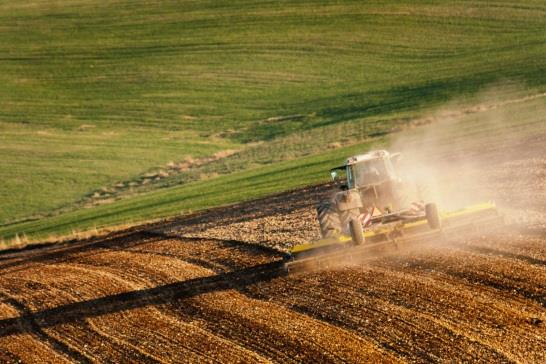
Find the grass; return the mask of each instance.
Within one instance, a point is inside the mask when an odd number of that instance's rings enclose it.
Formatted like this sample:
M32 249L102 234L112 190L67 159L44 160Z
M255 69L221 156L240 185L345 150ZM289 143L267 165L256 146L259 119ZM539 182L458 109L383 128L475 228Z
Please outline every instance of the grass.
M227 140L192 140L188 132L177 131L167 132L135 128L106 130L86 129L71 131L62 131L49 127L36 128L33 124L9 124L0 122L0 152L3 160L0 169L0 179L2 183L0 190L0 220L4 222L35 213L62 207L75 201L89 191L117 180L127 179L143 171L143 167L164 164L168 161L182 159L187 155L203 156L234 146Z
M344 149L322 153L328 143L356 143L360 138L383 134L417 116L454 99L468 100L489 84L514 79L526 88L543 91L546 83L545 41L546 8L541 1L453 2L276 1L259 3L246 1L166 1L158 2L120 0L106 3L93 0L30 1L24 2L9 0L0 4L0 236L12 237L17 231L36 236L69 231L64 226L86 226L115 224L233 202L247 197L269 193L320 180L318 171L331 161L327 155L349 151ZM107 206L60 215L17 225L10 222L34 216L44 217L61 208L67 210L78 207L76 202L100 187L135 178L154 167L191 156L199 158L227 149L243 149L237 155L166 181L157 187L184 185L168 191L158 191ZM322 161L316 170L294 168L293 181L274 176L288 166L302 166L292 158L302 158L301 163ZM217 196L231 177L242 187L244 178L261 182L226 196ZM207 198L178 198L194 192ZM227 175L205 182L198 181L217 174ZM356 124L361 133L347 136ZM51 226L42 232L37 226ZM257 173L263 169L273 175Z

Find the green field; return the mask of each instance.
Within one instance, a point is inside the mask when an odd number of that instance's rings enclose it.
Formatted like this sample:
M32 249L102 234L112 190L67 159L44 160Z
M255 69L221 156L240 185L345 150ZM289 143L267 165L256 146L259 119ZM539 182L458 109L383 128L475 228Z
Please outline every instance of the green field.
M349 1L282 1L258 3L247 1L121 1L73 0L20 2L9 0L0 3L0 237L11 238L18 232L37 238L83 229L139 221L233 202L325 180L325 170L345 155L361 149L369 143L386 143L386 134L454 100L471 106L479 92L499 84L516 83L519 87L506 89L497 96L504 100L546 90L546 5L541 1L375 2ZM81 200L95 191L122 181L138 180L145 172L191 156L196 159L229 149L241 152L117 196L119 202L81 210ZM352 146L327 150L329 144Z

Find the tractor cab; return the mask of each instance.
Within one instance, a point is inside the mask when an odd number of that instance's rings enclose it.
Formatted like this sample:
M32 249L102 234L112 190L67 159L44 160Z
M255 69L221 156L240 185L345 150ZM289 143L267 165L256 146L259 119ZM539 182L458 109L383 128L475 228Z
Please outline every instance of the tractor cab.
M339 185L341 191L335 194L334 203L339 212L349 210L362 212L371 211L375 208L382 213L386 213L399 210L405 207L405 201L402 182L395 170L395 165L400 156L399 153L391 154L384 150L376 150L364 154L353 156L347 159L344 165L330 170L331 174L334 181L345 181Z
M399 154L390 155L387 151L381 150L369 153L352 157L346 161L346 168L348 188L358 188L381 184L388 181L399 180L391 160L394 157L398 158Z
M364 188L377 185L391 181L400 180L394 168L393 161L396 163L400 156L400 153L391 154L384 150L378 150L348 158L343 166L333 168L330 172L333 180L338 181L340 173L346 180L346 184L344 187L349 189L360 188Z

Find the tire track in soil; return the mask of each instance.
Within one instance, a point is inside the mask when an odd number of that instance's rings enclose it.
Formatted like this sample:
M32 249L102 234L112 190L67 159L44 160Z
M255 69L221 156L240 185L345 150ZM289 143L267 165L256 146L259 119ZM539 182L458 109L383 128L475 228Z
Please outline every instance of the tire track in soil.
M260 344L256 345L249 341L250 335L242 335L233 330L225 330L224 326L215 324L217 321L222 322L228 321L232 326L235 322L239 322L239 330L246 330L246 322L250 322L256 327L259 317L254 316L249 320L248 315L234 315L232 306L226 310L218 310L224 303L232 300L237 302L237 306L244 306L247 313L264 303L252 301L248 302L248 298L244 297L233 291L223 291L219 293L209 294L214 304L203 305L203 295L191 302L191 308L181 309L179 305L177 309L165 307L161 311L167 309L178 318L184 321L197 319L202 321L208 329L216 333L220 332L233 343L237 342L253 348L262 354L267 354L272 359L285 361L297 356L305 348L292 344L295 348L289 356L280 351L273 351L270 344L275 338L282 337L283 333L272 329L267 325L260 327L259 333L271 332L267 341L262 339ZM171 273L154 269L146 272L145 277L154 277L154 284L164 284L172 280ZM311 359L316 360L342 360L343 358L320 355L316 353L328 353L326 349L318 344L318 350ZM296 322L301 321L300 317L291 313L281 312L281 317L292 315L289 321ZM126 270L124 265L116 267L117 274L125 274ZM269 316L273 311L279 311L278 307L268 307ZM126 261L134 263L139 260L132 257ZM331 332L333 328L323 328L319 331ZM355 338L345 336L345 340L350 343ZM142 265L139 269L149 269L147 265ZM310 354L311 350L308 346L305 350ZM337 335L343 334L338 328ZM360 346L365 345L367 342L360 342ZM133 279L136 277L126 277L123 279ZM158 273L163 273L162 277L158 277ZM209 261L206 265L213 265ZM183 302L187 307L187 300ZM225 294L231 297L224 298Z
M377 348L380 352L381 350L381 346L377 346ZM214 315L215 311L214 313L208 312L208 315ZM216 307L216 305L211 305L208 307ZM239 291L244 293L245 291L244 289ZM206 265L208 266L212 264L208 263ZM191 313L195 315L195 312L193 312ZM161 254L160 252L159 254ZM306 316L308 316L307 314ZM250 298L250 295L249 296ZM285 308L286 310L286 307Z
M35 313L38 321L37 324L43 326L42 331L55 340L66 346L72 347L75 351L95 360L101 358L103 351L109 354L108 360L113 360L117 357L121 361L132 359L142 362L150 362L150 357L141 354L134 348L119 342L110 342L108 337L97 335L93 335L86 330L82 331L74 330L74 327L84 327L89 328L86 322L82 320L75 320L73 327L65 325L57 325L53 327L48 326L47 323L50 318ZM49 287L32 280L32 286L24 285L31 289L31 296L25 296L24 293L19 292L23 299L34 301L47 301L47 297L43 297L40 295L34 295L34 289L38 286ZM69 294L67 290L59 290L51 289L50 301L54 297L59 298L58 293L62 292L63 296L61 302L71 302L75 301L79 298L73 294ZM47 266L42 269L56 269L61 272L66 279L70 274L74 267L68 266L69 267L62 266ZM98 349L92 352L93 346ZM56 274L51 274L51 276L59 276ZM77 279L82 279L78 274ZM113 282L109 282L110 287ZM29 279L34 279L30 276Z
M546 271L541 267L526 264L497 256L492 257L472 254L460 256L461 250L444 249L441 253L437 251L418 254L411 257L394 257L381 264L381 259L370 263L373 269L382 271L384 275L391 276L391 280L401 281L414 286L412 291L404 292L405 286L397 287L396 291L389 292L393 301L409 298L411 309L429 311L432 315L439 309L449 311L449 318L463 328L463 332L477 331L487 339L488 345L499 348L517 361L525 361L534 356L533 362L546 361L545 353L538 351L537 348L546 346L544 331L540 323L546 321L546 314L541 301L536 297L543 297L546 291L541 284ZM528 289L536 289L532 294L522 294L523 289L515 285L503 286L499 288L498 284L491 284L490 282L526 282ZM440 307L430 311L425 305L427 301ZM375 279L374 290L383 291ZM483 275L495 277L484 282ZM509 274L504 271L506 266L512 267ZM450 299L443 299L438 302L436 297L450 297ZM466 273L459 274L462 267ZM507 346L510 350L502 350ZM380 273L375 278L381 277Z
M210 266L214 265L217 269L217 272L220 272L229 270L230 268L233 269L233 264L228 264L223 266L218 264L217 262L213 263L209 261L200 260L200 263L204 263L205 266ZM240 293L245 294L245 290L235 286L234 289L237 289L239 294ZM203 238L198 238L201 240L209 240L211 239ZM267 303L271 305L271 301L269 299ZM284 311L287 307L281 307ZM274 308L278 309L278 305L274 305L277 306ZM151 253L154 254L162 254L160 253ZM376 349L381 350L378 346ZM191 238L191 240L195 240L195 238ZM251 297L247 295L248 298L253 298ZM369 346L369 343L367 343L367 346ZM342 358L338 358L339 361ZM392 361L395 358L391 358ZM211 306L214 307L216 306Z
M269 353L271 359L276 361L305 362L326 362L336 361L365 362L381 360L394 360L388 358L369 341L328 323L324 323L280 306L256 300L252 300L230 291L214 297L201 297L202 300L191 302L191 306L180 312L184 315L198 316L202 319L207 320L207 326L216 331L221 332L232 340L246 344L257 350ZM227 299L236 302L237 307L226 305ZM252 343L247 339L254 333L254 337Z
M124 317L124 321L139 322L138 330L142 325L143 321L157 322L148 326L157 328L161 321L169 322L171 327L172 335L155 334L164 337L153 340L148 340L157 344L162 342L165 337L172 339L177 336L175 343L163 342L162 351L169 354L170 359L187 360L193 355L193 360L203 361L208 358L206 352L201 349L217 341L217 347L224 346L222 353L224 358L229 357L240 360L251 361L263 361L260 357L241 347L234 346L231 342L228 346L226 341L203 329L188 322L188 320L180 321L167 314L162 310L158 301L153 307L136 310L138 317ZM135 271L135 264L145 268L148 264L141 265L138 259L134 259L136 254L125 251L112 254L112 258L116 260L116 267L109 266L98 268L93 265L85 265L78 263L80 269L99 274L109 274L116 280L120 280L134 289L139 289L156 286L150 283L150 280L142 276L151 277L162 271L151 269L147 271L140 269L136 270L140 274L137 276L129 274L131 270ZM95 256L93 262L102 265L111 260L106 259L102 264L99 260L101 256ZM101 326L107 329L113 325L105 319ZM153 333L141 332L139 337L143 338L151 335ZM166 279L161 283L167 283L173 280L171 276L165 275ZM180 339L180 332L193 331L191 335L184 334ZM181 356L180 348L184 348L188 351ZM121 254L128 255L127 260L122 259ZM119 336L116 332L108 335ZM127 327L126 331L134 331ZM124 315L132 316L131 312ZM113 315L113 320L119 320ZM191 271L196 271L194 266ZM172 346L169 351L167 346ZM203 340L197 340L200 336ZM211 357L212 353L208 353Z
M406 360L431 361L446 360L454 356L466 360L477 360L471 353L475 351L487 351L441 325L434 326L430 324L428 318L406 308L399 306L379 297L350 289L350 284L345 288L335 284L331 287L331 282L327 280L317 284L323 277L316 277L304 278L295 285L288 288L275 286L272 291L285 291L285 295L280 299L282 304L312 316L354 331L363 337L374 338L376 344ZM253 293L265 297L269 297L270 293L264 294L261 288ZM488 357L499 357L494 350ZM336 277L334 281L339 282L342 277ZM423 343L427 344L424 349L419 346ZM285 282L281 282L280 286L285 286ZM314 308L320 302L319 309ZM307 287L304 291L301 286ZM356 277L350 277L353 281Z
M233 333L225 333L222 325L218 326L211 323L213 317L218 319L217 315L208 314L203 317L196 314L196 311L190 309L191 313L189 315L187 310L175 309L168 307L163 307L161 311L167 311L175 317L183 321L200 321L202 325L206 325L208 331L213 332L217 335L221 335L224 339L233 343L237 343L252 347L263 355L267 355L272 358L287 360L291 358L282 354L282 352L272 350L268 344L257 346L249 345L248 339L245 335L241 336L237 336L235 342ZM225 271L221 265L200 259L184 259L173 254L168 254L169 257L173 257L186 263L191 263L198 262L200 266L206 269L214 268L218 272ZM160 284L168 283L173 278L168 274L162 274L162 277L158 277L158 271L153 271L149 277L154 277L153 284ZM136 254L165 256L164 253L136 250L131 250L131 252ZM198 309L197 312L202 312L202 309ZM234 320L229 320L232 324ZM186 304L187 302L182 302Z
M91 363L90 359L76 350L62 342L47 334L33 318L32 311L28 309L26 305L15 299L4 292L0 292L0 297L4 303L8 304L18 311L21 318L21 324L25 326L26 331L30 332L57 352L73 361L81 363Z
M214 268L215 271L224 271L221 265L200 259L185 259L173 253L165 253L149 251L135 250L130 249L130 252L136 255L147 255L151 256L155 255L163 257L169 257L191 264L198 262L200 267L206 269ZM205 320L195 315L182 314L180 309L172 309L166 301L162 303L161 312L168 312L174 318L184 321L199 321L209 323L210 317ZM150 272L146 272L146 276L154 280L148 280L148 286L168 283L172 280L172 276L156 270ZM128 280L141 279L127 274L133 268L118 264L114 271L123 276ZM282 357L281 353L270 350L259 350L263 354L270 354L270 357L276 358ZM220 336L225 340L234 344L237 342L233 340L233 335L224 335ZM208 326L207 329L211 334L218 335L220 330L211 330ZM139 272L143 273L140 269L148 269L146 265L139 267ZM243 344L249 345L245 340L242 340ZM137 260L131 259L131 265ZM290 357L284 357L283 360L288 360ZM112 252L119 252L113 249ZM97 264L96 260L93 264Z
M229 264L223 266L218 264L217 262L211 263L213 262L203 260L199 260L199 264L203 266L208 267L214 266L217 272L224 272L228 269L233 268L233 264ZM243 294L249 298L253 298L252 296L247 294L247 289L239 287L234 287L234 289L237 289L239 293ZM386 357L388 357L390 354L382 349L380 346L373 348ZM141 253L156 254L163 255L165 254L161 252L165 249L162 247L159 252L148 251L144 252L140 250L138 251ZM212 240L208 238L197 238L202 241L207 240ZM189 259L178 256L177 257L186 261ZM268 299L267 302L272 305L271 300L272 299ZM175 254L169 253L169 256L176 256ZM390 360L393 361L395 360L395 357L391 357ZM279 306L283 309L287 308L283 306ZM192 237L191 240L197 240ZM330 325L329 323L324 322L325 324ZM386 358L382 358L383 361ZM135 251L134 249L130 251ZM366 344L369 346L369 343Z
M237 290L237 292L244 295L248 298L254 298L246 294L247 290L243 288L235 286L236 287L232 287ZM384 351L381 347L378 346L372 349L382 353L383 356L388 357L390 354ZM213 263L202 260L199 261L206 266L212 266L219 267L218 263ZM229 264L226 266L222 266L222 269L218 269L217 271L225 271L231 268L233 268L233 264ZM275 308L276 309L280 308L284 310L287 308L285 307L274 304ZM265 301L267 301L270 306L273 302L269 299ZM199 238L199 240L211 240L208 238ZM161 254L163 253L150 252L148 253L155 254ZM395 357L391 357L390 360L393 361L395 360ZM366 343L366 346L370 347L370 343ZM330 325L329 323L324 322L325 324ZM195 240L195 237L190 239ZM183 259L180 256L179 259ZM338 360L342 360L339 357ZM382 360L386 360L383 357ZM184 258L185 260L188 258Z
M431 251L425 255L416 256L405 263L407 267L417 270L424 270L441 272L448 276L479 286L487 286L506 293L516 294L525 299L533 301L546 308L546 268L531 264L525 264L521 261L488 254L474 253L458 249L445 248L441 250Z
M158 328L162 325L162 320L156 320L157 314L156 310L144 308L145 309L135 309L117 314L101 316L93 319L105 329L114 328L116 329L108 334L114 336L126 346L136 349L135 345L139 346L142 353L150 358L154 358L145 351L157 352L153 361L159 361L156 356L167 355L173 360L187 360L192 357L196 360L202 361L204 358L199 347L205 347L214 341L211 335L205 334L203 340L198 341L199 335L194 332L190 335L186 335L181 339L188 339L175 342L171 342L171 338L177 336L178 332L172 332L176 329L181 332L188 331L186 327L181 327L180 323L171 322L171 327L166 327L171 330L170 335L163 335ZM86 277L91 281L100 281L99 277L108 277L104 281L111 285L116 282L121 284L122 290L142 288L142 279L139 279L139 284L135 285L125 281L120 277L102 270L100 266L90 268L77 263L68 264L63 262L50 267L65 273L65 280L68 271L77 271L77 277ZM74 331L73 325L62 325L62 330L56 335L71 340L71 335L66 335L67 332L81 336L82 332ZM224 343L223 355L234 350L232 346ZM120 255L129 253L121 252L113 256L114 265L120 261ZM185 351L181 350L184 342L191 343L192 347ZM79 348L82 351L87 351L89 346L82 342ZM80 285L80 293L86 293L90 296L96 296L96 292L83 292ZM141 330L141 327L155 327L157 330ZM154 343L146 346L143 352L141 342ZM80 324L81 320L75 319L76 324ZM203 331L198 328L193 328L193 331ZM51 329L55 333L58 325ZM142 325L145 320L150 325ZM247 360L251 360L251 356L247 356ZM130 344L127 340L134 341ZM100 256L100 253L92 256Z
M58 338L68 341L81 352L84 352L91 357L94 362L123 362L156 363L161 361L127 342L111 336L96 328L91 320L75 321L68 325L64 324L59 324L52 328L48 329L48 332Z
M76 319L70 324L60 324L48 329L52 335L56 336L59 340L65 340L69 341L81 351L86 353L94 359L100 362L105 360L109 361L120 362L128 361L135 362L163 362L160 358L153 355L127 341L118 335L110 335L100 330L94 323L94 319ZM110 288L115 287L119 289L135 288L134 285L129 285L117 277L112 275L108 275L103 272L82 268L79 264L62 262L54 265L55 268L63 272L67 272L74 271L79 272L78 276L85 277L98 281L97 276L103 278L107 278ZM110 322L110 327L114 327L117 334L121 327L119 322ZM97 294L94 291L91 295ZM90 292L81 292L85 294ZM113 285L116 281L117 285Z
M521 352L531 353L536 350L536 337L538 330L527 323L527 316L533 312L532 306L524 312L514 307L522 307L522 302L516 297L503 296L490 289L477 289L461 281L445 279L441 277L431 277L429 273L421 271L415 271L410 273L399 271L392 267L382 269L374 266L375 275L374 280L374 290L384 296L390 301L403 306L417 313L428 316L433 320L438 321L438 312L449 312L449 316L442 318L441 324L446 325L456 332L497 351L514 361L520 361L526 358L520 357ZM399 285L394 288L387 284L393 280L405 281L405 285ZM540 315L540 309L535 306L534 315ZM510 347L512 351L503 350L502 347ZM450 297L450 299L438 299L438 297ZM542 344L546 347L546 341L542 339Z

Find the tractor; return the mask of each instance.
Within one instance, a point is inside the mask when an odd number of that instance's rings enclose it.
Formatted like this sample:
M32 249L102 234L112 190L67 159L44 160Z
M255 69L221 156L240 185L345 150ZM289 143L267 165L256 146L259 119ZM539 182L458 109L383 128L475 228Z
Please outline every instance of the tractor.
M493 202L484 202L453 211L442 211L428 195L426 186L412 186L398 171L401 158L401 153L390 153L385 150L375 150L347 158L342 166L331 169L330 173L337 191L328 199L319 203L317 207L317 215L322 238L317 240L294 246L289 250L285 266L288 271L307 266L311 262L321 265L331 262L365 256L380 249L423 242L444 240L448 235L467 234L473 232L487 230L505 223Z
M355 230L358 245L362 243L363 235L357 232L380 224L384 225L402 221L407 222L421 220L425 218L431 229L440 229L440 219L437 206L434 202L424 200L421 192L417 194L422 198L416 201L410 199L410 190L421 191L425 189L418 186L412 189L397 171L397 166L401 157L400 153L392 154L385 150L376 150L348 158L343 166L334 168L330 171L333 181L338 183L340 191L336 192L332 198L321 202L317 207L317 212L322 238L328 238L343 234L351 234L351 229ZM340 175L345 175L343 183L339 185Z

